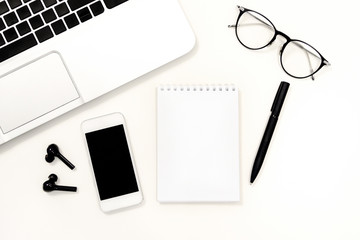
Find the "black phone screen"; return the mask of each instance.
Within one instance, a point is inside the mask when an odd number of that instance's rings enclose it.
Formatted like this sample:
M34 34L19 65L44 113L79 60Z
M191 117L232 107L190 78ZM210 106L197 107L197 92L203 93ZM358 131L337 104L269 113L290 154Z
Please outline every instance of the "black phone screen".
M85 135L87 142L97 185L101 201L104 200L139 191L128 145L123 124L87 133Z

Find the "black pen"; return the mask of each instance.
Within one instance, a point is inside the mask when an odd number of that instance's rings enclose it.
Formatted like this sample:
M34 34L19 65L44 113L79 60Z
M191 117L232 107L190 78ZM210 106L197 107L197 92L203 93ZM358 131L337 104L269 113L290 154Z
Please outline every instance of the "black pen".
M278 118L288 90L290 84L286 82L282 81L279 87L272 106L271 109L271 114L269 119L262 139L252 168L250 183L253 183L259 172L263 163L265 156L271 140L273 133L277 123Z

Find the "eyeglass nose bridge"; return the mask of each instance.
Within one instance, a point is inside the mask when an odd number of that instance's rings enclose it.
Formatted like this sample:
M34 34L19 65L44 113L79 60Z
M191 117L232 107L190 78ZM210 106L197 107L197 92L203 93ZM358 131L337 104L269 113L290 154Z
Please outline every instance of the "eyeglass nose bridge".
M280 36L284 38L286 40L284 44L282 44L279 54L280 52L280 56L283 50L287 44L287 43L291 41L291 38L287 35L284 33L280 31L278 31L274 26L274 35L267 45L263 47L270 46L274 43L278 36Z
M274 37L273 38L270 42L269 45L273 43L277 38L279 36L283 37L286 41L283 45L285 45L292 40L291 39L289 36L282 32L275 29Z
M282 32L277 30L274 31L276 31L275 34L275 39L277 36L281 36L287 40L287 42L291 40L289 36Z
M275 29L275 32L273 37L269 43L268 45L272 45L272 44L277 38L279 36L283 37L285 39L285 43L283 43L280 49L279 53L280 57L282 53L288 43L291 42L291 38L289 36L282 32Z

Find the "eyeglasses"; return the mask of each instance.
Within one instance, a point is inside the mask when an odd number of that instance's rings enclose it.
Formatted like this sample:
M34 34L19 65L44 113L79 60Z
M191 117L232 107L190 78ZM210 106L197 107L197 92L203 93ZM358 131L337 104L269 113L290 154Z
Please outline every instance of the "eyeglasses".
M258 50L266 47L272 44L278 36L283 36L286 40L280 51L280 62L283 69L286 73L292 77L300 79L311 77L314 81L314 74L320 70L324 66L330 64L315 48L303 41L292 39L282 32L277 30L270 20L258 12L238 6L240 12L235 25L230 25L227 27L235 28L235 31L238 41L245 47L252 50Z

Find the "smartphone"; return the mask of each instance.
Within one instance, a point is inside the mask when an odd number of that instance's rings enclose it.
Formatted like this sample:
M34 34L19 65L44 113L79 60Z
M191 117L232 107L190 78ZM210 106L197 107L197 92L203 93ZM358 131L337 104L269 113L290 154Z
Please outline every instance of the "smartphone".
M129 139L125 124L125 119L121 113L114 113L87 120L82 123L82 129L88 151L88 155L93 172L94 179L98 194L99 201L101 209L106 212L135 205L141 203L143 198L135 165L134 160L129 141Z

